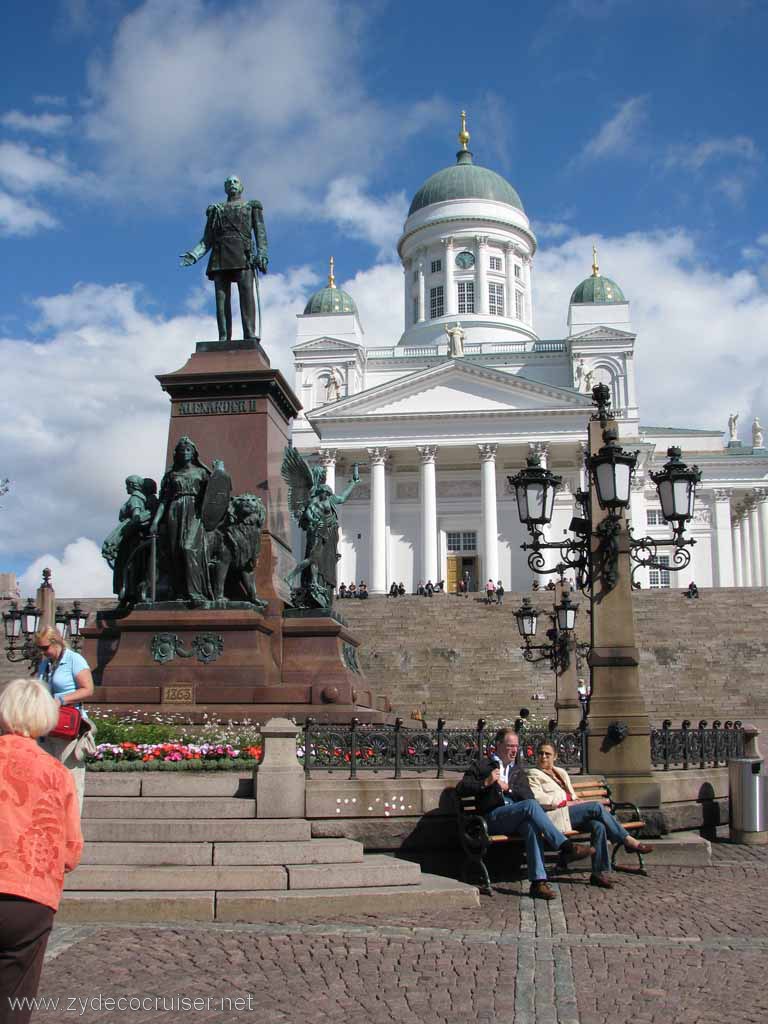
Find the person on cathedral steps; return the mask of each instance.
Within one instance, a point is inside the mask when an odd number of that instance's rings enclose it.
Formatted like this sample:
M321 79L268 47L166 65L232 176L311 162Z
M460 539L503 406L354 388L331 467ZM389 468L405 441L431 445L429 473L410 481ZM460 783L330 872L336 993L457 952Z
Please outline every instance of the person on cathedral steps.
M425 586L424 591L426 596L431 598L433 596L435 589L433 584L431 580L428 580Z
M361 580L356 596L360 599L366 599L370 596L365 581Z
M347 598L353 598L357 597L357 590L356 585L353 580L347 589L347 593L346 594Z
M490 757L482 757L472 763L457 786L457 795L474 797L478 811L484 816L491 834L521 834L525 840L528 877L531 897L552 901L557 896L547 883L547 876L543 858L542 838L552 849L557 850L563 864L595 855L594 848L572 842L554 825L534 798L524 768L516 766L520 742L517 733L511 729L502 728L496 734L494 741L495 754Z
M488 579L488 580L485 586L485 596L486 604L490 605L495 603L495 585L492 579Z
M398 586L398 596L405 596L406 593L404 585L402 580Z
M608 890L615 884L607 877L611 869L607 840L624 846L628 851L648 854L654 850L651 845L640 842L628 833L614 816L610 814L600 801L578 801L567 772L563 769L554 767L557 757L554 745L548 741L543 741L537 747L537 767L528 771L528 781L534 797L551 819L553 824L562 831L591 832L591 844L594 848L590 884Z
M339 599L343 599L347 597L347 590L346 586L343 582L339 584L338 595Z
M503 606L503 598L505 591L501 580L498 580L496 587L496 599L499 606Z
M389 591L387 595L389 597L395 597L399 596L399 592L398 585L393 581L390 587Z
M425 596L425 591L424 584L421 579L418 584L417 591L418 596Z

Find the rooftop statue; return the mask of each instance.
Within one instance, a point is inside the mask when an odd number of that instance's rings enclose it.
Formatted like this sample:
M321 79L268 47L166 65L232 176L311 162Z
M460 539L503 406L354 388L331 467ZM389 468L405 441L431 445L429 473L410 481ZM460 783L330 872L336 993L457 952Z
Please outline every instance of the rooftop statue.
M448 354L450 357L457 358L464 356L464 345L465 333L458 321L451 327L446 325L445 332L449 339L448 346Z
M359 481L358 465L354 464L352 479L342 492L336 495L326 483L326 472L323 467L312 466L292 446L285 449L281 473L288 486L288 502L291 513L306 536L305 556L285 579L291 587L292 601L295 607L307 609L317 608L330 609L337 580L339 525L337 508L347 500Z
M236 283L238 289L244 340L259 340L261 335L261 313L258 298L258 273L266 274L268 265L268 246L262 204L257 200L243 199L243 186L238 176L229 176L224 183L227 201L209 206L206 211L206 223L202 239L196 246L181 255L181 266L192 266L207 253L211 252L206 274L214 282L219 341L232 340L231 286Z
M728 420L729 440L732 442L738 440L737 425L739 414L737 413L730 413Z
M759 419L756 415L752 427L752 442L753 448L763 448L764 438L763 429L759 421Z

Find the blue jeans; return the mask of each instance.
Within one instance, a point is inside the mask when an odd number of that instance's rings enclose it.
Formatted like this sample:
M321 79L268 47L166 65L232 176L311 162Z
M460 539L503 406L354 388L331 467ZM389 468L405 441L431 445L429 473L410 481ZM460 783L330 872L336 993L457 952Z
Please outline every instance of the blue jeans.
M543 858L543 851L541 837L554 849L558 849L569 840L556 828L535 799L515 802L510 801L486 813L485 818L491 833L510 835L519 833L525 837L528 877L530 882L546 880L547 876Z
M596 849L592 861L592 873L603 873L611 870L607 839L613 843L623 845L629 834L618 821L603 805L597 802L582 803L568 806L572 827L576 830L591 833L591 845Z

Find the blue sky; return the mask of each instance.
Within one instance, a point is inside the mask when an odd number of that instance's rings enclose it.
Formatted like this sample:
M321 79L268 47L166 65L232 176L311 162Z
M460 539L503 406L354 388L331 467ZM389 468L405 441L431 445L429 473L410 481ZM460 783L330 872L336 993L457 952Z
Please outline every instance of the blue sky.
M103 592L105 576L93 551L113 522L126 473L161 474L168 406L152 375L180 366L195 340L214 335L211 296L201 267L181 271L176 255L199 239L205 206L222 195L223 177L235 171L265 207L272 263L263 287L266 345L274 363L288 370L295 315L324 277L329 254L336 256L337 276L356 297L369 345L391 345L400 334L401 274L393 249L410 197L428 175L454 161L459 109L467 108L475 160L506 175L518 190L540 240L534 270L536 327L542 337L563 336L569 292L589 270L592 238L599 241L602 271L618 281L632 302L643 421L723 428L729 411L768 417L768 224L765 195L766 123L763 113L768 4L761 2L578 0L508 4L287 2L283 4L61 0L3 13L5 73L0 108L0 229L4 255L0 286L0 353L6 373L0 473L14 481L0 517L0 567L37 574L41 559L53 560L65 589Z

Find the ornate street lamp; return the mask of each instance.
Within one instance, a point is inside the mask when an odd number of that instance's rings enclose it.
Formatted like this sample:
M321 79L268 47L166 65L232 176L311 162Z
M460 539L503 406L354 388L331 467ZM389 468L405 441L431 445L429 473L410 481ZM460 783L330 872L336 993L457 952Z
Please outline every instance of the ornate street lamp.
M62 639L66 640L68 632L69 623L67 614L65 612L62 605L57 605L56 608L54 623L57 630Z
M578 605L572 603L569 592L565 592L562 597L560 604L556 604L554 607L558 630L562 633L571 633L575 628Z
M529 598L525 597L520 608L514 612L520 634L523 639L529 640L536 635L539 611L532 606Z
M68 623L68 631L70 643L75 650L79 650L83 640L82 633L86 626L89 615L89 613L82 608L79 601L75 600L72 608L67 615Z
M603 431L605 443L598 453L589 457L589 467L600 507L608 510L611 516L617 516L630 505L630 486L637 460L638 453L626 452L618 443L618 433L612 429Z
M568 647L569 637L575 627L577 605L572 604L569 594L565 593L550 615L552 626L547 632L548 644L534 644L530 641L536 636L539 611L532 606L529 598L523 598L522 606L514 612L520 634L525 643L522 649L523 657L530 663L549 661L552 671L559 674L566 670L570 662L570 653Z
M696 488L701 479L701 470L695 465L689 468L681 459L682 453L680 447L672 446L667 451L669 460L661 471L648 474L656 485L664 519L672 525L675 535L681 535L687 523L693 518Z
M23 608L19 609L15 601L11 602L8 612L3 613L6 657L11 662L29 661L32 666L40 659L34 641L34 637L38 629L42 612L36 606L32 598L29 598Z
M555 475L542 466L538 455L532 454L527 457L527 466L513 477L507 478L515 493L520 521L529 529L534 536L540 535L542 526L547 525L552 519L554 501L557 490L562 482L562 477Z

